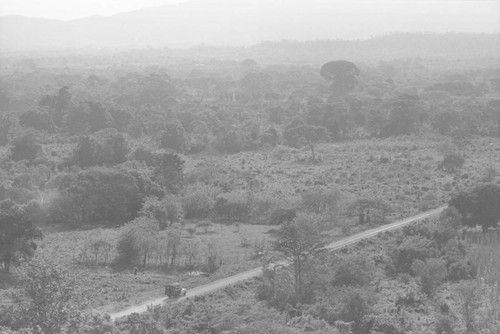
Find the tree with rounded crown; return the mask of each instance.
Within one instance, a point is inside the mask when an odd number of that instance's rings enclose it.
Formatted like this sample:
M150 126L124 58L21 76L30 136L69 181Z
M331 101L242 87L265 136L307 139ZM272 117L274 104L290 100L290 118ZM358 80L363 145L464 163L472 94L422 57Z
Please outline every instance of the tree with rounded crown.
M320 75L326 80L332 82L332 89L335 93L339 95L343 95L348 92L354 89L357 83L360 71L354 63L344 60L337 60L328 62L323 65L320 70Z

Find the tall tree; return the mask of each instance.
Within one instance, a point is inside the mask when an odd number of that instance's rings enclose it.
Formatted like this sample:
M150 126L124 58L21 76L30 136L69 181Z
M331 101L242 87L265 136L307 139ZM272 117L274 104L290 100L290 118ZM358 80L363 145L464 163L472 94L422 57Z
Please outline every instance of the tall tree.
M303 278L305 271L305 265L309 257L312 255L324 245L324 239L320 227L314 222L306 221L305 217L299 217L291 221L286 222L282 225L277 234L277 238L274 243L274 248L290 259L292 263L294 274L294 281L296 300L300 303L303 299Z
M344 60L337 60L335 61L331 61L323 65L320 70L320 75L326 80L331 82L333 91L338 94L342 95L354 89L356 86L360 71L354 63Z
M174 194L179 192L183 186L183 177L184 179L183 170L184 162L178 154L174 152L165 150L159 150L154 153L153 158L155 167L154 172L154 179L157 183L161 185Z
M34 226L32 221L28 217L25 211L10 200L7 200L0 203L0 258L3 263L3 266L6 272L9 272L11 263L18 260L31 257L37 246L34 240L41 239L43 235L39 229Z

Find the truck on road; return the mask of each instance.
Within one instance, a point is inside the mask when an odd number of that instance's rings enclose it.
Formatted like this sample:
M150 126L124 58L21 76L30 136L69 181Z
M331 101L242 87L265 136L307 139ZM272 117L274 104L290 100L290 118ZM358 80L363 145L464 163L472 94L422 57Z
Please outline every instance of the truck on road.
M178 297L185 296L187 292L187 290L180 285L182 284L175 282L177 283L173 283L167 284L165 286L165 294L170 298L176 298Z

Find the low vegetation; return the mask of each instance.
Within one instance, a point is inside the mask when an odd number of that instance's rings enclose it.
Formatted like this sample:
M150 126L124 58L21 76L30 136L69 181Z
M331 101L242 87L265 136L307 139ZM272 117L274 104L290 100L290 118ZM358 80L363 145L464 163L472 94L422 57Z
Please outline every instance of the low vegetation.
M52 67L42 58L38 69L8 62L0 70L0 327L0 333L303 333L492 333L498 331L499 307L498 223L500 218L500 190L497 170L499 125L497 76L491 60L468 61L452 71L444 61L413 58L371 63L334 60L312 66L266 65L249 58L241 62L214 59L200 68L192 62L167 59L168 66L101 65L102 71L61 61L67 67ZM190 288L261 266L265 269L261 278L228 287L212 295L169 304L113 321L106 314L162 296L166 282L180 281L185 288ZM449 208L438 218L405 227L332 253L321 248L328 242L447 204Z

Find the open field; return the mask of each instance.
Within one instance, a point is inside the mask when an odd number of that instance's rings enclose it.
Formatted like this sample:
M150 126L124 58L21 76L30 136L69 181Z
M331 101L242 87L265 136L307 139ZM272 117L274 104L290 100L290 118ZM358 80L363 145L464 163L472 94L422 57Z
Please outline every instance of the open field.
M88 308L99 308L103 311L110 312L156 296L161 296L164 292L164 284L169 281L179 281L188 288L209 282L260 265L260 259L254 255L254 242L262 243L269 248L269 227L260 225L242 225L238 227L217 224L212 226L207 233L200 231L191 238L185 230L192 224L187 224L181 228L184 233L182 241L197 243L200 248L197 261L204 261L203 247L210 241L215 242L221 263L220 269L207 277L187 269L178 269L170 270L164 267L152 268L139 268L137 275L132 268L121 270L115 270L112 265L86 263L81 265L77 264L80 260L85 243L89 243L96 238L106 239L114 246L123 228L82 231L58 232L48 234L41 243L39 255L55 259L61 264L73 268L81 279L82 294L88 301ZM114 258L116 254L114 250L110 253L110 259ZM89 252L88 256L93 257Z

